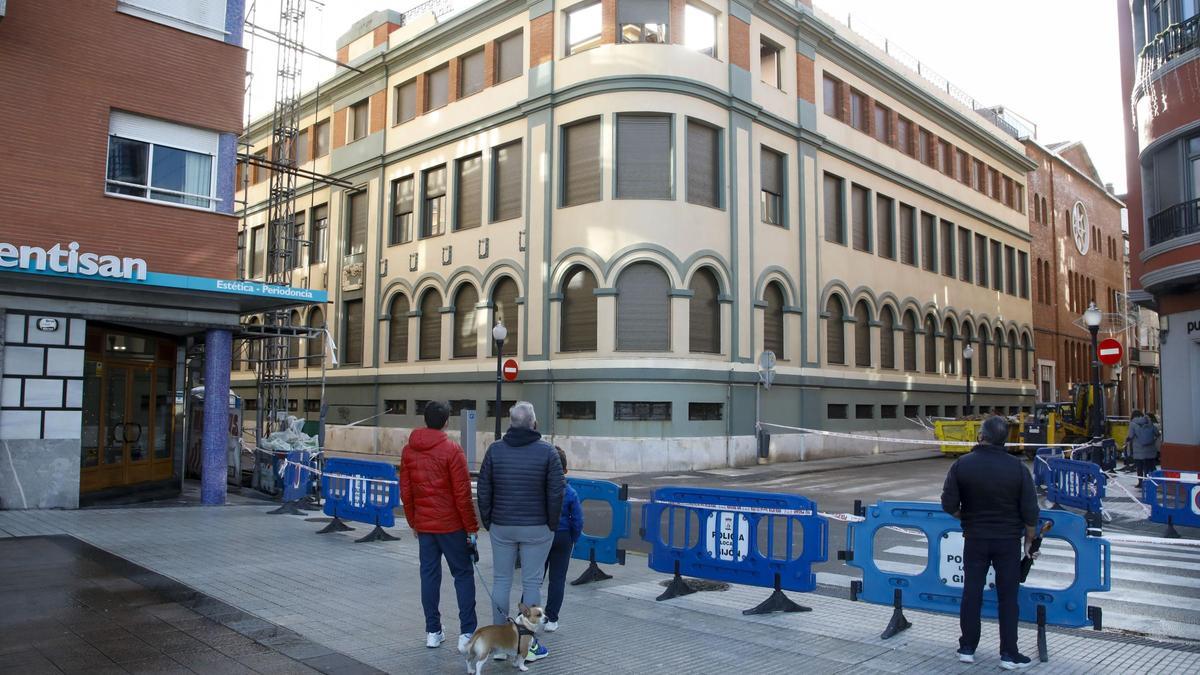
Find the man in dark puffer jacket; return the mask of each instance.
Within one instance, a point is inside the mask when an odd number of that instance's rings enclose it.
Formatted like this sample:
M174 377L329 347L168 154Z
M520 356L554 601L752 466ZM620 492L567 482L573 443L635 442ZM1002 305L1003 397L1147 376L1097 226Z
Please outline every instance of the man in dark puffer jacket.
M483 460L477 483L478 501L481 520L490 535L493 556L495 601L493 605L494 623L504 623L511 601L511 589L517 555L520 559L524 603L532 605L541 605L541 587L546 561L560 517L565 483L560 461L552 445L544 441L536 430L536 417L532 404L520 400L510 410L510 427L502 439L490 445Z

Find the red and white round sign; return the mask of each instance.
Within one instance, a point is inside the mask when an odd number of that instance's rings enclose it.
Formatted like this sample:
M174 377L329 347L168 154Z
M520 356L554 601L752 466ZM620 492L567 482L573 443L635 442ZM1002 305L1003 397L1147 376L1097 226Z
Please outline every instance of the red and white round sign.
M1114 365L1121 361L1123 353L1122 345L1116 339L1110 338L1106 338L1099 343L1097 349L1097 355L1101 363L1108 365Z
M517 378L519 370L517 360L510 358L503 362L502 367L502 373L505 380L510 381L515 381Z

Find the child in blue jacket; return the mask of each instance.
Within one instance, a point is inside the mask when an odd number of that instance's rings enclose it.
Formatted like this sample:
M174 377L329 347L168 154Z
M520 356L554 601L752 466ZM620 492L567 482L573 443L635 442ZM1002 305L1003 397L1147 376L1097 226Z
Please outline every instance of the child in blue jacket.
M575 490L568 483L565 488L561 515L553 543L547 559L549 585L545 609L546 615L546 623L544 628L548 633L558 630L559 613L563 601L566 577L573 547L582 534L584 517L580 500ZM565 475L568 467L567 456L561 447L555 446Z

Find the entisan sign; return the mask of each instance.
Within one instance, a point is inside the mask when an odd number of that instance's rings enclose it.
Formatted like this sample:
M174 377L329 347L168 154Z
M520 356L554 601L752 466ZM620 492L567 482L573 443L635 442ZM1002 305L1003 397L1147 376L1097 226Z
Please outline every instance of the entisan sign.
M65 247L59 243L48 249L40 247L0 242L0 267L43 272L47 271L91 277L146 281L148 272L146 260L139 258L122 257L80 251L78 242L71 242Z

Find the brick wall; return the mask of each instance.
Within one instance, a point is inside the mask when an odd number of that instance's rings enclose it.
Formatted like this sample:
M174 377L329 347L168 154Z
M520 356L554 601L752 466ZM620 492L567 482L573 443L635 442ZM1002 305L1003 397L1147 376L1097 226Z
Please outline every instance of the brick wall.
M369 133L374 133L383 130L386 124L388 103L388 94L387 89L371 94L369 106L370 110L369 129Z
M814 61L806 56L797 54L797 96L802 99L815 104L815 66Z
M729 44L729 56L731 64L748 71L750 67L750 33L748 24L735 17L728 16Z
M78 241L84 250L145 259L151 270L195 275L229 277L236 276L236 219L228 215L105 196L109 111L117 109L222 132L237 133L241 129L245 51L241 48L117 12L115 2L72 2L68 0L47 0L39 3L11 4L0 32L0 117L4 122L3 160L0 164L0 234L7 243L41 245Z
M529 38L530 60L530 68L552 61L554 48L554 22L555 14L551 12L533 19L530 23Z
M343 108L334 112L331 133L331 148L336 149L345 145L347 129L348 112L349 108Z

